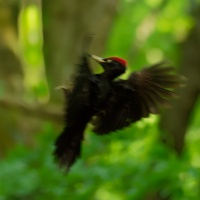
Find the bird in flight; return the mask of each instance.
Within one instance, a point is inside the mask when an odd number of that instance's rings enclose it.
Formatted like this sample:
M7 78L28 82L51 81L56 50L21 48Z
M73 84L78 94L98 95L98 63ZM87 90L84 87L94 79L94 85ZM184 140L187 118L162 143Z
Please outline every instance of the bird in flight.
M151 114L159 114L160 108L171 106L167 99L176 97L176 94L171 90L182 85L182 77L174 73L175 68L168 65L164 62L161 62L138 71L131 73L127 80L117 79L120 75L124 74L127 68L127 63L124 59L117 57L101 58L94 55L88 55L86 54L82 56L72 88L69 89L63 88L66 100L65 119L65 125L63 130L56 140L55 145L54 155L59 165L69 171L70 168L81 155L81 144L84 138L84 130L90 121L93 125L93 132L100 135L107 134L126 127L135 122L147 117ZM94 59L101 65L104 70L101 74L93 74L89 66L88 59Z

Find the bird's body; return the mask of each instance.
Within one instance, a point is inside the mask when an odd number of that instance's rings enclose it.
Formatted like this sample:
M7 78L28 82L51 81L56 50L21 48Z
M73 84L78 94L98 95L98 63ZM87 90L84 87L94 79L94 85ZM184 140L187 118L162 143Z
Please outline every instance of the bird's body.
M64 89L65 94L67 102L67 106L65 114L65 125L64 129L62 133L58 138L56 142L56 149L54 153L59 160L60 164L64 163L69 167L74 163L76 159L80 156L81 142L83 139L83 134L86 127L88 123L95 114L101 109L105 106L105 103L109 96L110 92L110 88L111 80L106 78L106 74L102 73L103 74L97 74L95 75L91 73L86 56L85 55L82 59L77 76L76 76L74 85L71 91Z
M127 80L117 80L115 79L126 71L126 62L122 59L116 57L112 57L104 59L95 56L91 56L100 63L104 69L104 72L100 74L92 74L92 73L89 67L87 56L83 56L79 66L79 70L74 82L74 85L71 90L64 90L67 102L67 107L65 113L65 126L63 131L56 141L54 154L60 165L69 169L80 155L81 151L81 145L84 135L84 131L88 123L91 121L94 126L93 131L98 134L107 134L127 126L145 117L148 117L150 113L157 114L159 111L159 106L168 106L168 102L165 98L176 96L173 92L167 89L176 87L180 85L180 79L177 75L171 74L174 68L165 66L161 63L131 74Z

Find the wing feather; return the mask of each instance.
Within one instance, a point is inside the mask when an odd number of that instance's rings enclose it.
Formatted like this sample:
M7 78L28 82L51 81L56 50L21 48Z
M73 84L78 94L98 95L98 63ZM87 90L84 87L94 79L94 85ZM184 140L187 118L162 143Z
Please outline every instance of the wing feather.
M64 91L66 102L65 120L65 124L76 124L80 114L79 115L80 110L82 110L88 104L90 81L89 77L90 77L92 73L89 67L88 61L86 56L82 56L80 64L77 66L77 70L78 70L76 75L74 78L74 82L72 87L71 85L71 89L70 91L66 91L64 88ZM79 100L82 99L82 101Z
M95 113L91 106L88 106L88 100L90 92L89 88L90 80L89 78L91 74L87 60L88 59L84 56L81 61L80 65L78 67L78 73L74 81L74 85L70 90L63 87L67 105L65 109L64 118L64 128L62 132L58 137L55 142L54 156L61 167L66 167L64 168L69 169L81 154L81 143L83 139L83 132L87 124L90 120L93 114Z
M137 72L132 73L127 80L122 80L114 81L112 85L112 91L109 99L105 105L104 109L100 110L95 117L94 132L98 134L106 134L130 125L132 123L149 116L149 114L159 114L161 107L169 107L170 105L168 99L178 97L172 90L177 87L181 86L183 79L180 75L174 74L175 68L170 66L166 66L166 63L162 62L149 67Z

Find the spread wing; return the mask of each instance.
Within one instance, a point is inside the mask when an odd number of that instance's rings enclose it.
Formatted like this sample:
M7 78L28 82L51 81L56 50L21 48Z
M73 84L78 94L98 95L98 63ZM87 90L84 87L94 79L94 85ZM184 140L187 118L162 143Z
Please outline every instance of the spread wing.
M66 98L66 102L67 106L65 116L65 123L68 124L76 123L77 117L79 117L79 113L81 109L87 105L89 100L88 100L90 93L89 95L90 81L90 77L92 74L92 73L89 67L88 61L86 56L83 56L79 65L77 70L78 70L74 79L72 87L68 89L69 90L64 89L64 93Z
M65 112L65 124L64 128L62 132L58 137L55 142L55 147L54 154L56 159L60 166L65 166L68 170L71 166L81 154L81 142L83 139L83 132L87 124L91 118L93 114L92 108L88 106L89 90L89 86L90 82L89 78L91 74L87 60L87 59L84 55L80 64L78 67L78 72L75 78L74 82L74 86L70 89L64 89L65 94L66 98L66 102L67 106Z
M169 107L170 103L168 101L169 98L176 97L176 94L171 90L181 85L182 81L182 77L179 75L173 74L174 68L166 65L164 62L162 62L137 72L132 73L127 80L120 80L113 82L111 95L109 99L105 105L104 109L100 110L92 122L94 126L94 132L98 134L106 134L113 131L120 129L129 125L134 122L138 121L142 118L148 117L150 113L154 114L158 114L161 107Z

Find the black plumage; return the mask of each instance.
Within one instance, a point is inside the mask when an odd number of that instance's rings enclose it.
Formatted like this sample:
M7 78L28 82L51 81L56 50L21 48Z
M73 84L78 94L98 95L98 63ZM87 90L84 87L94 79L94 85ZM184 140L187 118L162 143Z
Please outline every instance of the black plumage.
M103 67L104 71L100 74L92 74L88 61L88 55L84 55L81 59L80 65L78 67L78 72L74 81L74 86L70 89L64 89L67 105L65 113L65 126L63 131L56 141L54 154L59 164L67 169L69 169L81 154L81 143L84 137L84 131L90 120L94 127L93 131L97 134L106 134L123 128L143 118L148 117L150 113L154 114L158 114L160 110L160 107L169 107L168 98L176 97L176 94L170 90L181 85L182 81L182 76L174 74L174 68L169 66L164 62L159 63L144 69L140 71L131 73L127 80L115 79L126 71L126 61L120 58L112 57L103 59L93 55L90 56L98 62Z

